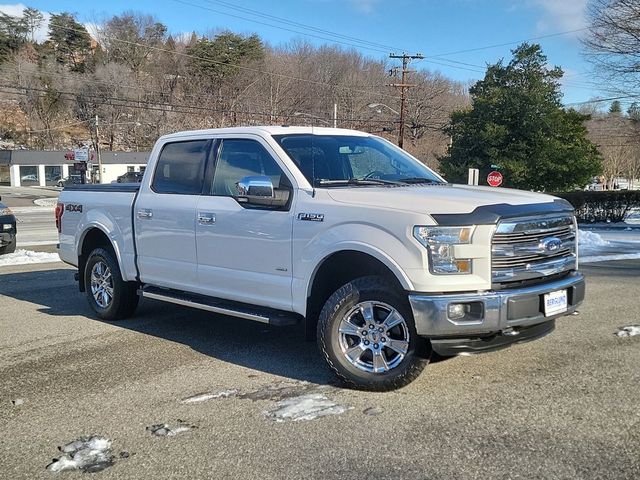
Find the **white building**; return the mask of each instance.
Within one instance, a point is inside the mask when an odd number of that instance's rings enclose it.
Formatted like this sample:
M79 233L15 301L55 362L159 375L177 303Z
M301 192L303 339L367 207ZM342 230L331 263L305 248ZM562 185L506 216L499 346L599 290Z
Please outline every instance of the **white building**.
M0 185L21 186L55 186L60 180L79 173L74 167L75 162L65 159L66 151L1 150L0 155ZM148 158L150 152L112 152L108 151L101 154L102 164L102 183L109 183L116 181L117 177L128 172L143 172L146 166ZM94 162L92 166L93 178L97 179L98 164ZM92 176L87 171L87 177Z

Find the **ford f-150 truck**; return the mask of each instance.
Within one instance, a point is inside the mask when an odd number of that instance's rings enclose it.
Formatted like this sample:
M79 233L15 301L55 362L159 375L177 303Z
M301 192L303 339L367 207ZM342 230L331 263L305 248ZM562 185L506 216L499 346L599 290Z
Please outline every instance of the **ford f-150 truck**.
M304 322L308 336L314 335L329 366L345 383L362 389L387 390L407 384L420 373L430 352L445 356L493 350L546 335L554 329L556 318L573 313L585 296L584 278L577 270L576 222L571 205L553 196L517 190L451 184L409 154L380 137L352 130L286 126L232 128L182 132L160 137L153 149L141 184L71 185L62 190L56 210L60 257L78 268L76 277L97 317L109 321L133 315L140 296L274 325Z

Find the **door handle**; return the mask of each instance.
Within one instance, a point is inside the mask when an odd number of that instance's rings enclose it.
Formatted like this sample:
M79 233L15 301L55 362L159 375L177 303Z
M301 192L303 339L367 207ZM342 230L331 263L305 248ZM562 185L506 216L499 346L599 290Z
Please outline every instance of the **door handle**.
M198 223L202 225L211 225L215 223L216 219L215 214L211 213L198 212Z
M137 218L140 219L151 219L153 216L152 210L148 209L139 209L137 212Z

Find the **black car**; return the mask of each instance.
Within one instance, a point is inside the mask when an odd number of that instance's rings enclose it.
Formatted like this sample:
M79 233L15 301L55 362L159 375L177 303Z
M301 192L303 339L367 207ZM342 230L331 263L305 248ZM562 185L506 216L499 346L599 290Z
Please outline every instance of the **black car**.
M14 252L16 248L16 235L17 231L16 224L16 219L11 210L2 203L0 201L0 255Z
M139 183L141 182L143 177L143 173L141 172L126 172L126 173L122 175L117 177L117 183Z

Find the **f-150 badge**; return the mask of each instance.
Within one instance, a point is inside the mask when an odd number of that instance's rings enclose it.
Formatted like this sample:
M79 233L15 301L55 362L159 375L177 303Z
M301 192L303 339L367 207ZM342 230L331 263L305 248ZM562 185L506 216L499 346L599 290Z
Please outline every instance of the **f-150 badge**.
M304 221L310 221L323 222L324 220L324 214L316 213L299 213L298 215L298 219Z

